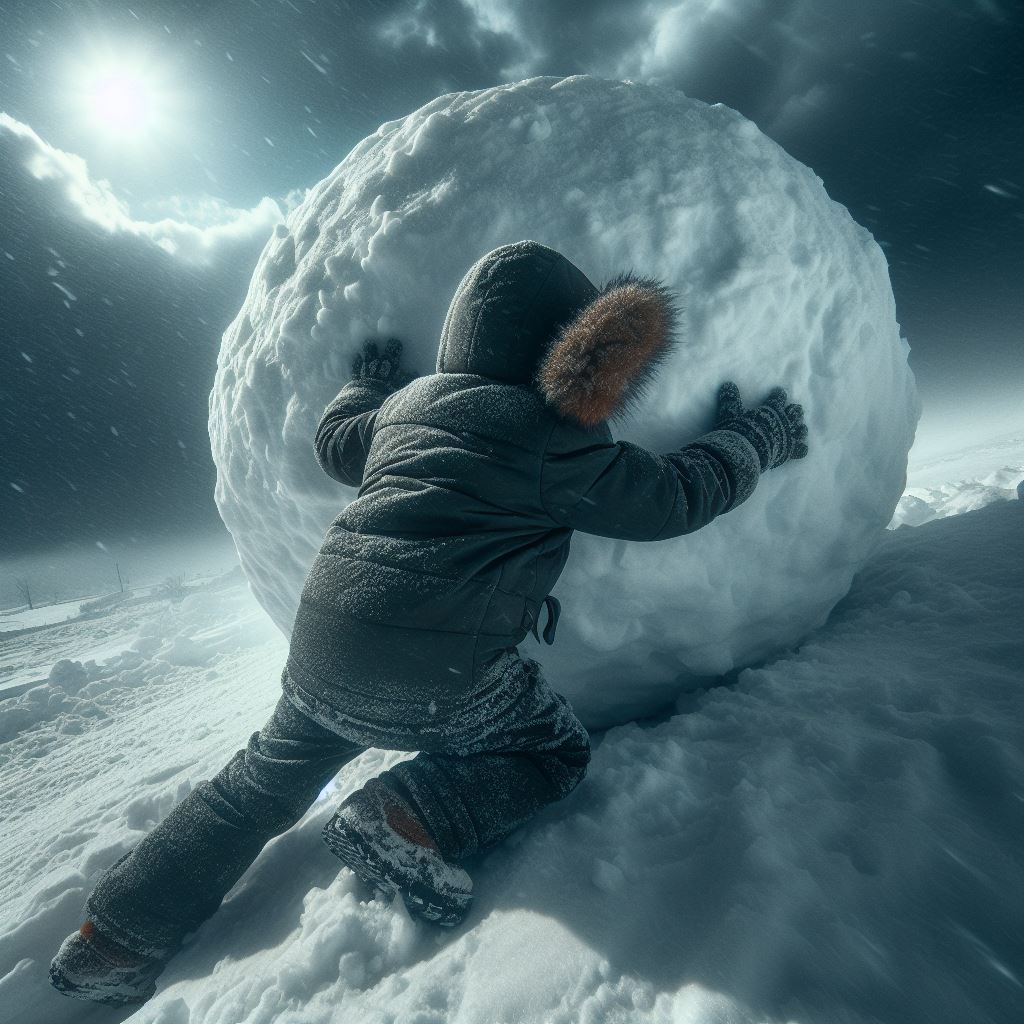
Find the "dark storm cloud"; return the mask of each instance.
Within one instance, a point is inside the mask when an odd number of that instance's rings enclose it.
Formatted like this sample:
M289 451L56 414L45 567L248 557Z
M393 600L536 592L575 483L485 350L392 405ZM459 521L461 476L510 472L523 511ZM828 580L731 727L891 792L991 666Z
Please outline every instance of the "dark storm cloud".
M862 101L866 93L879 96L865 84L877 76L878 64L890 59L907 62L963 58L969 54L974 23L1009 30L1013 21L994 0L866 0L852 4L844 0L712 0L623 3L610 0L465 0L484 27L515 41L515 58L502 68L503 77L549 74L585 73L670 85L709 102L723 102L741 111L785 144L787 137ZM956 78L960 71L955 65L948 69ZM887 89L890 103L899 96Z
M0 348L0 466L0 518L3 554L84 536L99 540L139 530L176 533L192 524L217 525L212 502L213 470L206 430L206 405L220 334L240 304L255 260L280 213L271 201L251 211L232 211L221 205L192 207L205 224L170 218L149 222L136 219L106 183L93 181L81 159L50 147L25 126L0 115L0 193L3 197L3 229L0 245L3 344Z

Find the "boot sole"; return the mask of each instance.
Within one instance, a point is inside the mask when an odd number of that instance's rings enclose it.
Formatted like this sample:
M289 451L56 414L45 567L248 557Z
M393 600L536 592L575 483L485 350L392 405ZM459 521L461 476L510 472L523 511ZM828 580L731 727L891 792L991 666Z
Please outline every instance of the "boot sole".
M149 982L146 991L142 993L118 993L113 985L106 985L99 983L76 982L51 963L49 974L51 985L62 994L69 997L106 1005L117 1006L139 1005L149 1000L155 994L156 988L154 982ZM131 982L122 980L116 987L121 988Z
M386 899L400 895L411 916L445 927L456 927L463 919L473 899L470 893L447 895L414 880L398 882L390 877L374 847L358 833L350 829L338 827L332 820L325 827L322 834L326 845L339 860Z

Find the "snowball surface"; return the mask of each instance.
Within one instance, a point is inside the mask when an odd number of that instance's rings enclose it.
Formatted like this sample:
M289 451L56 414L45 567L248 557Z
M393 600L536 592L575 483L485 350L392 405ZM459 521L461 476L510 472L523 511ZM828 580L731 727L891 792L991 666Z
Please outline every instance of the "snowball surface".
M881 538L904 488L908 454L920 408L895 310L885 257L869 233L827 196L820 179L731 108L699 102L671 89L577 76L537 78L480 91L446 94L363 140L279 227L260 258L243 307L225 333L210 403L210 434L218 472L217 501L254 592L281 630L289 631L306 571L331 521L356 494L319 472L311 443L322 409L347 380L350 359L365 338L401 337L411 373L432 373L443 320L455 288L474 260L502 244L530 238L563 252L598 286L626 268L663 279L685 309L685 338L639 407L612 428L614 436L668 452L712 428L717 386L725 379L737 380L746 405L758 403L779 383L805 408L810 455L763 475L752 498L698 533L648 545L575 534L570 561L555 591L564 609L555 645L522 644L590 727L620 722L651 712L716 676L794 645L823 621Z

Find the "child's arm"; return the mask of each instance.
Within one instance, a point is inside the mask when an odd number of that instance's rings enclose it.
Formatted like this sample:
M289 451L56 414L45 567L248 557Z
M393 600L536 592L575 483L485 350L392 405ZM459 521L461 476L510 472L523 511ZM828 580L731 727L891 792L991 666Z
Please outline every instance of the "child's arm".
M375 342L365 342L362 353L356 355L353 361L353 378L326 408L316 431L314 446L317 460L324 472L339 482L352 487L360 487L373 434L377 412L384 399L396 389L401 343L392 338L387 344L383 356L379 355Z
M354 381L344 387L337 397L327 406L316 432L314 443L317 461L325 473L342 484L353 487L360 487L379 406L391 391L366 387Z
M606 441L565 428L554 432L543 462L541 492L548 513L561 525L602 536L633 540L661 540L696 531L746 500L755 488L761 472L807 454L806 433L800 406L785 406L785 393L776 388L765 405L744 412L734 385L720 390L717 428L675 451L661 456L628 442L613 442L606 430Z

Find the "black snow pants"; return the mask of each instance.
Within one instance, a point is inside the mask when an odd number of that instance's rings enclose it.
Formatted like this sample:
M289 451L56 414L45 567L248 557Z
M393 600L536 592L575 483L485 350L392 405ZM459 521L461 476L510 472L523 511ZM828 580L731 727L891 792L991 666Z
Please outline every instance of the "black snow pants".
M306 704L289 685L285 671L284 693L268 721L213 779L201 783L159 825L103 875L86 903L86 913L101 932L135 952L167 956L212 913L269 840L296 824L337 772L366 748L365 737L346 735L345 724L326 718L323 710ZM379 776L411 802L446 858L460 859L499 842L545 806L567 795L583 779L590 755L588 734L563 698L548 687L538 664L510 647L490 669L480 685L481 701L469 704L445 734L430 738L429 748ZM395 749L415 749L401 723L395 723Z

